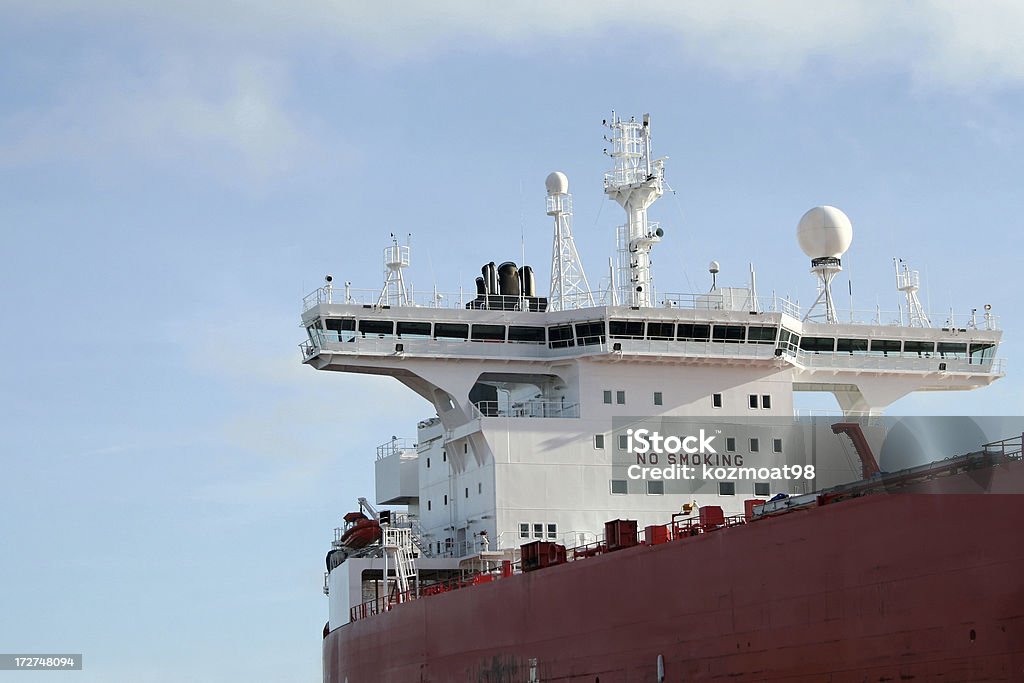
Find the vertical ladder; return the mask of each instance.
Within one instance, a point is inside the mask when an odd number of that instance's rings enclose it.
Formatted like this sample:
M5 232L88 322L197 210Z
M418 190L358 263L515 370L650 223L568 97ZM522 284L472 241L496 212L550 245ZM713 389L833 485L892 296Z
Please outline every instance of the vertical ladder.
M407 595L411 587L411 580L418 576L412 553L412 534L409 528L393 528L386 525L383 530L383 548L385 555L385 588L387 592L388 567L393 565L395 572L395 585L397 596L396 602L402 602L407 599Z

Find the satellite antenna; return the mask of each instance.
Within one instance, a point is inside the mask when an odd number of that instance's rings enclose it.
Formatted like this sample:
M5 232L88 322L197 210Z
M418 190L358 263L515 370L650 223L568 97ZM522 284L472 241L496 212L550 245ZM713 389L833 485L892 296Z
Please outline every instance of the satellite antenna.
M572 198L569 192L568 178L564 173L556 171L548 175L545 182L547 193L547 215L554 217L554 230L552 252L550 292L548 310L556 311L595 306L594 299L577 251L572 234Z
M818 297L802 320L824 318L825 323L836 324L838 320L831 289L832 281L841 270L841 257L849 249L853 235L852 225L848 217L840 209L827 205L812 208L803 215L797 226L797 236L800 247L811 260L810 272L818 278ZM825 310L820 313L814 313L819 306Z
M920 276L919 271L911 271L903 259L894 258L893 262L896 275L896 286L898 290L904 293L906 300L910 327L930 327L931 325L917 294L920 288Z

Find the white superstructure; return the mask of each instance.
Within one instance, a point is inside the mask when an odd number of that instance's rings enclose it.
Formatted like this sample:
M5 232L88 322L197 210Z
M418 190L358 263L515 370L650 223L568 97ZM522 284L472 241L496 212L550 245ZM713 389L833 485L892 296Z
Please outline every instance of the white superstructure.
M753 286L715 287L707 293L654 295L648 252L664 233L646 218L646 208L661 194L664 178L663 160L651 158L649 119L624 121L612 116L614 170L605 177L605 192L625 208L628 222L620 229L620 290L588 306L591 296L564 218L569 187L560 174L548 177L548 214L556 219L552 281L560 284L557 311L533 291L532 270L509 263L484 265L475 300L434 293L422 302L409 295L400 269L409 262L408 248L394 242L386 253L388 284L381 290L333 295L329 284L306 297L302 319L308 338L301 345L303 361L318 370L391 375L429 402L436 414L420 422L414 439L384 443L376 460L378 505L406 505L421 569L453 567L485 549L495 558L537 537L576 545L596 540L608 519L629 518L645 524L662 523L685 503L722 505L727 515L743 512L743 500L783 493L803 493L860 477L860 464L817 451L813 439L775 426L766 418L793 419L795 392L831 392L846 415L877 415L892 402L914 391L963 390L986 386L1003 374L995 353L1001 336L991 312L930 327L921 324L923 311L895 321L872 311L864 321L840 320L828 288L853 235L848 218L833 206L813 209L799 222L799 240L821 282L822 315L815 317L786 299L757 296ZM742 481L729 488L718 482L657 482L623 479L614 466L624 455L622 427L665 418L684 419L718 434L722 463L738 455L750 465L816 464L814 481ZM360 599L360 572L388 558L350 560L329 573L334 624Z

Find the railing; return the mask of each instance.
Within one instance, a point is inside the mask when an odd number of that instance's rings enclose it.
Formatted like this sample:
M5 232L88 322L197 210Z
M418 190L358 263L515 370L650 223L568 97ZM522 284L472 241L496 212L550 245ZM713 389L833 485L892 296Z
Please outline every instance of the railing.
M920 372L928 371L997 374L1004 374L1005 358L979 360L961 357L955 358L944 358L939 352L923 355L910 352L892 352L887 355L866 353L826 352L819 353L801 350L788 350L786 355L794 359L797 364L810 368L834 368L864 370L898 370Z
M535 399L521 402L493 401L476 401L474 404L481 417L541 418L579 418L579 404L575 403L568 404L555 400L545 400Z
M460 577L426 584L422 583L400 594L391 594L367 601L350 609L350 620L354 621L385 612L405 602L505 579L522 572L522 561L506 560L485 561L490 567L477 571L464 571ZM653 545L687 539L704 534L746 524L747 520L743 514L724 517L722 523L704 524L697 516L689 517L677 513L670 524L653 527L665 530L662 540L655 541ZM603 539L566 549L566 562L582 561L588 558L633 547L646 546L646 529L638 531L632 545L626 544L611 549Z
M1020 436L1014 437L994 442L984 444L982 448L984 453L991 455L999 454L1003 458L1017 460L1024 459L1024 433Z
M407 437L395 437L377 446L376 451L376 459L381 460L390 456L403 453L409 451L416 451L418 445L415 439Z
M775 295L752 297L749 290L732 288L701 293L669 293L658 296L660 307L693 310L724 311L751 311L765 313L782 313L801 321L808 312L792 299ZM494 310L527 310L529 306L527 297L494 295L481 298L473 291L417 293L408 288L409 307L441 309L463 309L473 302L479 302L482 308ZM321 304L345 304L381 309L381 289L356 289L349 287L322 286L303 298L303 312ZM975 309L962 315L951 311L925 314L933 329L960 329L999 330L999 317L988 311L980 312ZM886 310L874 309L837 310L838 324L866 324L884 326L910 327L910 315L902 309ZM606 293L594 292L595 307L612 305ZM809 323L824 322L816 318L810 318Z

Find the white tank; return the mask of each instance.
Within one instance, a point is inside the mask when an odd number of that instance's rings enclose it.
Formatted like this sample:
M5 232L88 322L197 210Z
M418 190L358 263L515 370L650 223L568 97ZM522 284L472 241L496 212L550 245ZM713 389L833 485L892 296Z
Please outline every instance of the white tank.
M798 224L797 236L800 247L808 257L813 259L830 257L839 258L848 250L852 242L853 230L850 219L840 209L826 205L812 208L803 215Z

